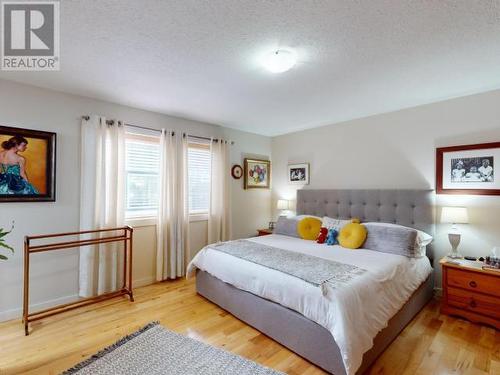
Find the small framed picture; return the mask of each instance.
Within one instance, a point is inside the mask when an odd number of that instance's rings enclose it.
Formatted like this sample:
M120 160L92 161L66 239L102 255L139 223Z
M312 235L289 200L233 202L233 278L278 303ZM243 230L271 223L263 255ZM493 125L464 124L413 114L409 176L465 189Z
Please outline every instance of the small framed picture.
M270 188L271 168L271 162L268 160L244 159L244 189L261 188L268 189Z
M304 185L309 184L309 163L303 163L301 164L294 164L288 165L288 183L296 185Z
M500 142L470 145L466 145L438 148L436 151L436 193L441 194L489 195L500 195Z
M0 202L12 202L55 201L56 173L56 134L51 132L0 126Z

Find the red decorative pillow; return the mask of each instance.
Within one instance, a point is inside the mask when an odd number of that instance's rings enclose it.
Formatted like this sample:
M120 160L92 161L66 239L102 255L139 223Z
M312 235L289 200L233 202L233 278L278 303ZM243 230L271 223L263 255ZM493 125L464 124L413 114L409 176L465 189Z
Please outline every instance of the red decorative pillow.
M328 231L328 229L324 227L321 227L320 232L317 238L316 242L320 244L326 243L325 242L327 237Z

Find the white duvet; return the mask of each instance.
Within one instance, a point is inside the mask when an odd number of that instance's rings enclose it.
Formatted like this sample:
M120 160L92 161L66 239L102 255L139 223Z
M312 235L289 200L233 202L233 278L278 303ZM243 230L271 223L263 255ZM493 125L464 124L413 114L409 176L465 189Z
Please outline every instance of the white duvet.
M340 349L347 374L354 374L361 364L364 353L372 347L373 340L379 331L386 327L389 320L404 304L415 290L426 280L432 269L427 257L417 259L362 249L352 250L281 235L269 235L248 239L266 245L303 253L360 267L368 271L350 281L346 287L333 290L327 299L323 295L321 289L293 276L212 249L208 246L201 250L190 263L188 267L188 276L192 276L197 268L206 271L217 278L238 288L275 302L296 311L330 331Z

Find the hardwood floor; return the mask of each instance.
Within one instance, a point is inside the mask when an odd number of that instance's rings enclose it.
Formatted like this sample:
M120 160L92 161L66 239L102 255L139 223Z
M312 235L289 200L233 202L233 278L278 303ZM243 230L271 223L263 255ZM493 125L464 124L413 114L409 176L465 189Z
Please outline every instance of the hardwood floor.
M137 289L134 293L136 302L130 303L125 297L103 302L97 305L79 309L33 323L30 336L25 337L22 325L19 320L0 324L0 374L57 374L151 321L158 320L165 327L238 354L267 366L291 374L325 374L321 370L196 294L193 281L165 282ZM466 321L439 314L438 301L431 301L383 354L367 373L376 374L500 374L500 332L492 328L473 324Z

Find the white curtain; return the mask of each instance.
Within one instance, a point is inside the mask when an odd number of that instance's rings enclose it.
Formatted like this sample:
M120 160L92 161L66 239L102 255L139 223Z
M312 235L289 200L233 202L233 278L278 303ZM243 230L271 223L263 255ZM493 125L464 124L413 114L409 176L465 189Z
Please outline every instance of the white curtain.
M124 226L125 164L125 130L121 122L117 121L107 122L104 117L92 116L87 120L83 118L81 126L81 179L80 230L91 230ZM123 276L121 271L123 267L123 249L122 244L113 243L81 248L80 252L79 269L79 295L85 297L100 294L121 288L123 281Z
M188 138L162 129L160 144L160 198L158 214L157 237L157 268L156 277L157 281L177 278L185 275L189 245L188 241L189 235L188 191L188 171L187 164Z
M209 244L221 241L226 241L231 239L231 207L230 203L231 199L230 194L230 159L229 150L230 146L228 142L220 139L218 142L211 142L211 178L210 195L208 219L208 242Z

